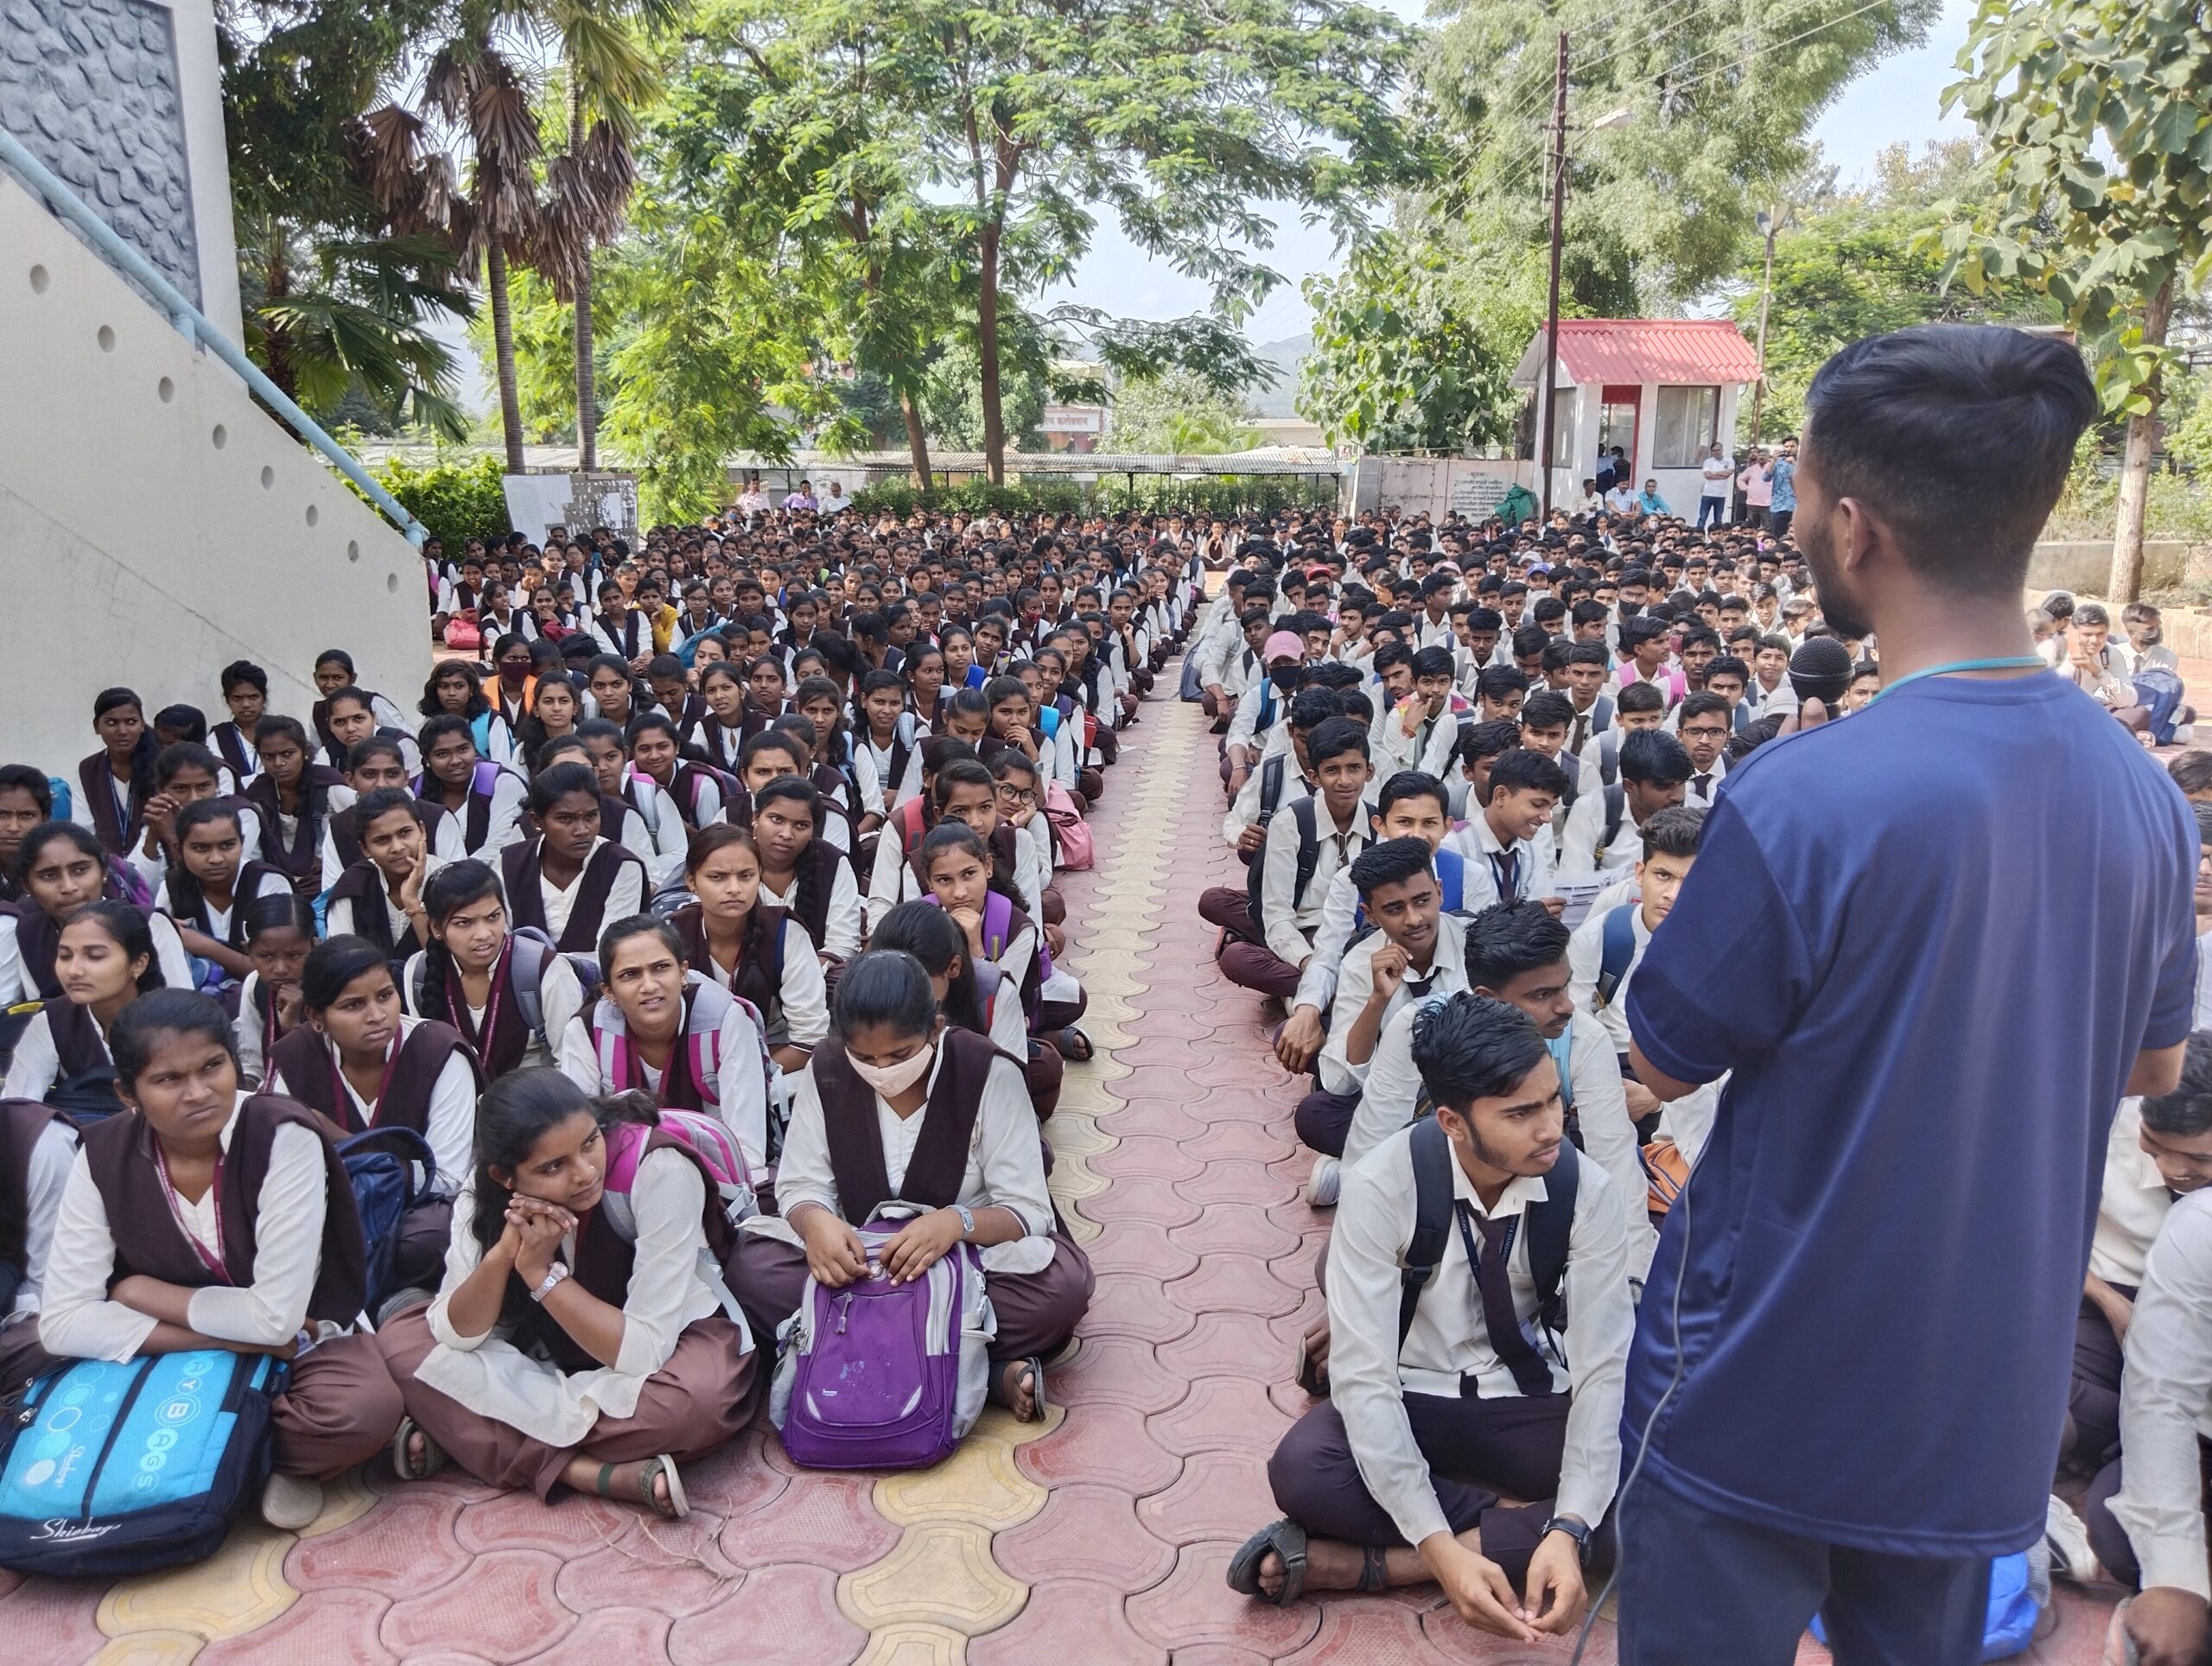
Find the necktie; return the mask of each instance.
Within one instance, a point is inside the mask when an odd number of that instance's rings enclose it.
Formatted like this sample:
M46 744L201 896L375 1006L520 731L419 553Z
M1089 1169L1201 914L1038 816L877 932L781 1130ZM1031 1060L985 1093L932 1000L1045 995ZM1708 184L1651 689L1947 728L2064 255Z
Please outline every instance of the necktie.
M1569 750L1579 754L1585 744L1589 720L1587 715L1579 715L1574 718Z
M1478 1219L1464 1199L1456 1205L1462 1241L1478 1288L1486 1333L1493 1351L1511 1372L1519 1392L1525 1396L1548 1395L1554 1390L1550 1370L1529 1340L1517 1314L1510 1279L1509 1260L1519 1217ZM1478 1230L1482 1240L1479 1255L1473 1237Z
M1712 776L1710 772L1694 773L1692 779L1696 796L1701 799L1709 799Z
M1489 854L1500 901L1512 901L1517 900L1519 860L1517 850L1510 849Z

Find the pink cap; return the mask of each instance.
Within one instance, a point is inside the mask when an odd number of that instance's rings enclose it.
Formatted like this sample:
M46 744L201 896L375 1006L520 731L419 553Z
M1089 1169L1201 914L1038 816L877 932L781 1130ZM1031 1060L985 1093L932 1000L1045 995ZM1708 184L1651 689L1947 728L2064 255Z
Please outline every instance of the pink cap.
M1290 631L1276 631L1267 639L1262 652L1262 663L1271 663L1279 658L1287 658L1295 661L1303 660L1306 647L1302 639Z

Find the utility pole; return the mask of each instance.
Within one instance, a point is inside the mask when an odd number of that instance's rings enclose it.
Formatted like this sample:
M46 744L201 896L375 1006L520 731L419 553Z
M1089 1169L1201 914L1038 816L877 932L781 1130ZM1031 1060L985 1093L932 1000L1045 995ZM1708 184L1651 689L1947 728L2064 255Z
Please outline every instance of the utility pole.
M1548 525L1552 508L1560 296L1564 200L1567 183L1567 110L1569 60L1568 35L1563 30L1558 34L1551 153L1552 200L1544 378L1539 401L1541 475L1539 527Z
M1764 262L1756 346L1758 375L1755 382L1751 427L1751 443L1758 445L1762 435L1761 416L1765 379L1768 323L1776 242L1778 233L1788 223L1787 209L1778 207L1771 210L1761 210L1754 218L1764 238Z

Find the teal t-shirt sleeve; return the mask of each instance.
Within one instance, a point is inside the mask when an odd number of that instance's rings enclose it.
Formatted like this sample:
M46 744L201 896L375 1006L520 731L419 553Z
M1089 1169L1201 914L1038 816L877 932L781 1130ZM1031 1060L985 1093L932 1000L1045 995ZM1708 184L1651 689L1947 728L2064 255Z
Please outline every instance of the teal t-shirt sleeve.
M1670 912L1655 933L1629 987L1626 1016L1630 1033L1651 1065L1679 1081L1701 1085L1770 1050L1793 1029L1811 992L1811 960L1798 918L1747 823L1723 798L1707 819L1696 860Z

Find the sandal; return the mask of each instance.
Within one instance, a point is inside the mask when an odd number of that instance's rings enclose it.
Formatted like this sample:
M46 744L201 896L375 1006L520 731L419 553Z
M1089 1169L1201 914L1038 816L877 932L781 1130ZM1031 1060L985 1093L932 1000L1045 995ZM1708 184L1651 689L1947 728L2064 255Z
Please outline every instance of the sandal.
M403 1481L417 1481L429 1478L442 1469L448 1460L448 1454L437 1442L410 1417L403 1416L395 1433L391 1448L395 1475ZM420 1435L423 1452L419 1464L410 1456L410 1437Z
M1297 1600L1303 1592L1307 1561L1307 1536L1304 1529L1286 1517L1261 1529L1246 1541L1232 1558L1226 1571L1226 1581L1233 1592L1284 1607ZM1279 1556L1282 1566L1282 1587L1271 1596L1260 1588L1260 1569L1270 1552Z
M1064 1058L1075 1062L1086 1062L1095 1058L1095 1045L1084 1031L1075 1026L1067 1026L1058 1033L1057 1045Z
M1046 1365L1042 1355L1034 1355L1016 1360L1009 1360L992 1376L990 1397L1008 1409L1012 1410L1012 1397L1006 1386L1008 1370L1026 1368L1031 1375L1032 1411L1027 1418L1016 1418L1020 1422L1034 1422L1043 1419L1047 1411Z
M682 1520L689 1517L688 1500L673 1457L663 1453L644 1462L638 1475L636 1501L665 1519ZM601 1497L613 1498L623 1497L611 1485L614 1472L620 1466L615 1463L602 1462L594 1484L594 1491ZM665 1504L658 1498L654 1485L657 1478L666 1478L669 1497Z
M1379 1593L1388 1589L1388 1573L1385 1550L1374 1547L1363 1547L1362 1550L1363 1564L1356 1590L1362 1594Z

